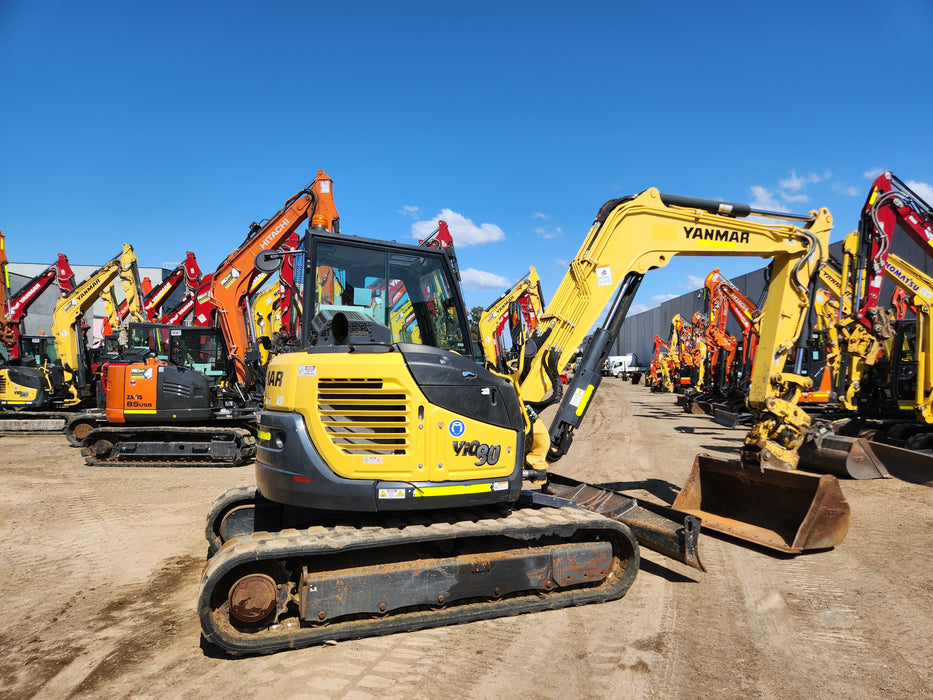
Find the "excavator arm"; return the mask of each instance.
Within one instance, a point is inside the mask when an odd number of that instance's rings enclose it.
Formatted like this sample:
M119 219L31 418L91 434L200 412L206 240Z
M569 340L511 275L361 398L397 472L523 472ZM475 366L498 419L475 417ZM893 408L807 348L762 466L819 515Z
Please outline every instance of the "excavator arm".
M5 236L0 230L0 341L7 349L16 346L16 336L10 308L11 293L8 266L8 260L5 247Z
M263 224L252 224L247 240L223 261L214 273L210 291L210 299L214 307L231 356L236 364L238 381L250 383L247 353L251 350L250 323L248 316L248 301L250 293L254 291L257 276L264 274L254 266L257 255L278 249L303 222L308 220L310 228L339 232L339 218L333 198L332 180L320 169L314 181L287 201L284 207Z
M844 245L842 309L837 327L841 348L848 355L845 376L845 393L840 397L845 408L855 411L855 396L859 390L865 369L874 363L883 343L893 335L894 312L878 305L883 279L888 275L900 286L903 281L896 278L896 270L889 269L891 239L897 228L902 229L933 257L933 208L890 172L885 172L874 180L863 209L858 230L849 234Z
M572 383L567 390L549 432L547 461L539 450L534 453L538 465L557 459L566 452L600 379L597 370L619 330L643 275L652 269L664 267L676 255L773 257L770 292L761 314L759 344L747 403L759 419L747 439L749 455L764 465L791 468L797 463L794 453L810 421L794 404L807 379L784 373L784 361L805 324L810 301L809 282L827 253L832 218L825 208L802 218L751 210L750 206L666 195L650 188L636 197L613 200L604 205L564 279L544 313L540 330L530 339L535 349L520 387L521 400L537 411L550 391L555 403L560 397L552 378L554 368L563 367L605 307L613 302L605 325L596 331ZM751 214L785 220L774 224L736 218ZM802 228L787 222L792 218L805 223Z
M479 335L486 361L501 372L506 372L505 359L505 351L502 335L507 321L515 329L523 320L523 328L528 332L533 332L537 327L544 304L544 298L537 272L534 267L530 267L529 272L510 289L500 296L486 308L479 321ZM515 304L519 304L518 312L522 318L511 318L510 310L515 310Z
M891 239L897 227L901 228L929 254L933 256L933 208L890 171L881 174L874 180L862 212L858 230L858 258L862 264L852 271L856 278L853 285L855 297L853 305L854 318L869 331L878 334L881 330L873 312L878 308L882 283L885 272L885 263L890 253Z
M132 246L125 243L121 254L100 268L68 294L59 299L54 310L52 328L57 353L64 370L64 379L70 395L65 405L73 406L90 397L90 373L84 355L84 341L81 323L83 316L106 291L109 285L119 276L125 290L139 290L139 278L136 258Z
M186 290L186 296L196 293L201 281L202 275L194 253L186 250L186 259L172 270L161 283L152 288L144 297L143 304L143 310L148 320L155 322L159 317L159 312L172 293L184 283ZM120 308L121 318L125 318L128 311L128 301L124 301Z
M9 309L9 320L6 325L6 331L12 338L12 343L9 347L11 357L20 357L19 341L24 322L29 308L55 280L58 284L60 295L64 295L72 291L75 285L74 274L65 255L60 253L56 262L34 277L10 298Z

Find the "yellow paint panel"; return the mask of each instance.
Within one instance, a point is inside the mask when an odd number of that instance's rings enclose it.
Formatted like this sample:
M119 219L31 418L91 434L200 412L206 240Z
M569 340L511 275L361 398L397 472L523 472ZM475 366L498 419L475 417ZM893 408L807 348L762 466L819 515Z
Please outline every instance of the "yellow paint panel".
M695 241L699 247L704 247L720 249L737 249L737 243L735 242L699 239Z
M486 483L442 486L418 488L415 492L415 497L428 497L458 495L477 493L484 493L492 490L492 484ZM500 482L506 485L503 489L507 487L507 482Z
M657 224L652 226L651 227L651 236L652 240L657 241L671 242L678 241L681 232L681 228L677 226L668 224Z

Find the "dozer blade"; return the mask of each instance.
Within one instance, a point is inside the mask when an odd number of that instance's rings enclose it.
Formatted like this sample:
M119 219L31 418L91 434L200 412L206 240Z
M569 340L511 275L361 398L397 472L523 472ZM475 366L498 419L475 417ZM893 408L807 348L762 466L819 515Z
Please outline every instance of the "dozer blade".
M639 505L637 500L622 493L554 474L549 474L545 492L579 508L590 510L627 525L640 545L699 570L706 571L699 558L698 543L701 523L696 517L654 504ZM565 503L548 503L557 506Z
M798 471L762 470L756 466L702 454L696 457L692 471L672 507L701 518L703 527L783 552L795 554L808 550L830 548L842 542L847 534L850 510L836 478L831 475L816 475Z
M800 459L799 465L801 469L821 473L833 474L840 477L858 479L890 478L890 474L869 441L864 438L858 438L829 434L814 442L805 442L798 451Z
M734 410L733 406L726 404L712 404L712 413L714 422L727 427L737 427L744 421L751 417L750 412Z

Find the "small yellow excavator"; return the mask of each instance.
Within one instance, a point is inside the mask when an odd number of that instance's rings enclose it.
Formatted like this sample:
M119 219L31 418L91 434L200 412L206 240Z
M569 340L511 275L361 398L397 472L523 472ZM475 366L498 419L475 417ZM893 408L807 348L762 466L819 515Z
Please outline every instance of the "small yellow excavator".
M255 487L236 488L219 496L208 513L206 534L214 552L202 576L198 604L204 638L232 653L264 653L332 640L429 627L615 599L627 592L639 568L639 543L701 568L696 552L698 524L786 552L828 548L844 540L850 511L834 476L799 472L796 452L810 421L794 404L807 379L783 372L787 355L806 322L811 280L827 252L832 217L825 208L800 217L754 210L748 206L648 191L605 203L535 331L521 340L517 364L510 372L496 373L478 366L450 249L438 250L310 230L305 238L304 299L300 351L275 356L269 363L258 437ZM674 508L660 516L623 495L549 474L549 467L567 453L600 384L600 371L645 273L668 264L675 255L772 257L769 297L761 312L758 350L748 404L757 417L736 460L700 454ZM402 343L376 293L389 287L408 297L422 343ZM606 322L596 330L566 389L558 375L608 305ZM314 280L339 278L342 294L321 300ZM549 406L557 407L548 425L541 416Z
M529 273L485 308L478 324L480 340L486 361L494 369L507 372L511 352L506 349L503 336L507 323L513 335L522 332L532 332L537 328L545 303L537 270L530 266Z
M133 249L129 244L124 244L121 254L98 269L72 291L58 299L53 313L52 334L54 340L55 362L46 361L37 367L10 367L0 369L0 432L23 434L60 432L75 410L95 404L96 382L89 360L84 335L83 318L94 302L108 291L108 286L120 276L125 297L134 313L142 314L142 297L136 259Z

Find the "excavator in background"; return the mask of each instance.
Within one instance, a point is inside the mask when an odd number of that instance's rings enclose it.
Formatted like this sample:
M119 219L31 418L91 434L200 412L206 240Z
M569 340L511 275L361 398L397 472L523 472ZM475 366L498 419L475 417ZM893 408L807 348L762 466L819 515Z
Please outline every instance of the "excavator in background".
M296 284L294 272L295 254L283 256L278 280L272 284L250 296L250 301L253 336L260 353L260 363L264 367L271 355L287 351L294 343L300 304L295 293ZM300 238L297 232L293 232L279 248L284 253L297 253L300 245Z
M0 323L0 332L4 336L3 344L8 350L10 363L16 364L15 360L39 357L43 356L36 346L42 344L43 336L23 336L23 328L28 310L55 281L58 285L60 296L70 293L76 284L75 278L67 257L59 252L57 261L30 280L15 293L7 296L8 303L4 305L4 318ZM8 286L7 274L4 267L3 275Z
M143 292L143 318L131 318L135 322L161 322L159 313L170 296L184 283L186 289L185 299L196 293L201 282L202 274L194 253L186 250L186 258L184 262L178 264L159 284L152 286L148 278L144 278L142 286ZM128 300L124 300L116 309L117 323L109 317L103 332L105 336L110 335L115 327L123 323L130 314Z
M891 469L931 467L928 451L933 445L931 402L929 319L927 315L933 295L933 281L920 270L891 253L891 240L898 229L905 231L928 255L933 256L933 208L892 173L884 172L874 180L862 211L858 229L847 236L843 246L841 312L835 326L840 352L836 394L843 409L860 415L857 419L838 420L813 432L799 454L809 468L833 472L834 461L826 458L843 450L853 441L869 437L868 458L858 462L870 466L855 478L874 478L888 476ZM878 305L883 279L888 278L911 295L918 313L916 323L895 322L894 311ZM902 409L913 412L912 419L895 418ZM870 420L884 417L890 420L880 422Z
M682 322L682 317L676 315L672 319L669 332L669 339L664 345L666 351L659 360L657 381L652 383L651 390L657 393L670 393L675 391L675 377L679 385L680 370L679 349L680 344L677 318ZM656 341L655 346L655 358L658 358L658 345Z
M660 385L660 390L666 392L682 393L692 382L691 375L693 366L692 345L692 325L685 320L680 314L675 314L671 321L670 336L668 343L669 350L665 359L665 368L662 372L662 381Z
M759 306L752 302L717 268L710 272L704 282L704 288L709 302L709 342L716 350L711 362L712 388L684 405L688 412L712 414L717 422L730 427L752 418L745 406L745 398L751 381L750 372L754 365L758 340L756 321ZM726 332L730 319L738 326L741 337L737 338Z
M280 249L304 221L309 221L309 231L339 232L339 219L332 195L332 180L321 170L312 183L287 200L283 208L267 221L252 224L246 240L222 262L213 275L209 294L219 321L218 328L150 326L139 330L148 345L104 366L105 414L84 414L69 423L66 433L72 443L80 444L86 463L97 466L234 466L250 462L255 451L255 416L261 404L265 377L256 339L252 335L249 300L260 281L268 278L272 270L262 269L264 256L287 256L295 252Z
M718 291L718 286L726 282L717 267L709 273L704 282L704 290L708 305L708 320L704 328L704 340L708 349L706 362L709 384L705 391L688 398L684 403L685 411L697 414L712 413L711 402L715 400L721 401L725 399L723 392L734 360L738 345L736 338L726 331L728 316L726 312L724 295Z
M908 318L908 312L916 316L916 308L912 303L910 299L910 294L901 287L895 287L893 291L890 305L894 315L895 321Z
M649 363L649 370L645 380L645 386L653 390L662 380L662 369L665 365L666 356L669 351L669 344L657 335L654 338L653 354L652 359Z
M165 325L183 325L190 316L191 318L190 325L201 327L214 327L216 323L216 313L210 298L210 288L213 282L213 272L202 276L200 284L195 292L188 290L178 305L164 312L158 322Z
M73 412L95 401L96 379L91 367L85 339L84 315L115 279L120 276L125 295L132 299L130 308L141 309L140 284L135 255L131 246L125 243L121 254L101 267L69 293L58 299L53 315L52 332L56 357L55 362L46 361L36 367L13 366L0 369L0 433L25 434L59 432Z
M500 372L508 372L508 362L517 360L514 349L506 350L503 334L507 323L515 340L513 346L517 344L519 333L530 334L537 328L542 311L546 305L538 274L534 267L530 267L529 272L512 287L487 306L479 320L479 335L485 360L490 368Z
M184 284L185 288L185 297L195 294L200 286L202 274L194 253L186 250L186 257L185 261L176 266L159 284L155 286L144 296L144 311L149 322L160 322L160 312L164 304L172 294ZM125 314L121 305L121 316L125 319Z
M830 257L820 269L818 275L819 286L816 292L813 313L815 320L811 328L806 345L799 345L789 359L789 366L797 373L813 378L814 388L802 394L799 403L804 409L815 410L824 409L831 410L838 409L837 390L841 357L836 326L842 314L848 314L851 296L843 293L843 280L841 264Z
M699 311L694 313L691 319L692 330L691 371L691 385L688 391L691 395L708 390L707 364L709 349L707 337L707 331L710 325L709 316Z
M305 237L306 280L300 350L271 359L259 422L255 488L239 488L221 494L209 510L206 533L213 553L202 576L197 604L205 640L233 653L265 653L333 640L443 625L614 599L625 595L639 568L638 543L700 567L695 545L699 517L707 527L787 553L831 547L845 538L850 512L835 477L798 472L796 451L810 423L794 402L810 380L783 372L786 356L806 323L811 279L827 253L832 218L824 208L801 217L757 210L745 205L670 195L651 190L605 203L534 333L526 338L515 370L503 375L476 365L468 318L447 252L315 231ZM599 373L645 273L666 265L676 255L773 257L770 291L760 317L759 344L748 401L757 418L737 459L699 455L674 507L662 519L625 496L549 473L549 468L568 452L600 383ZM421 344L404 343L392 333L387 309L372 307L370 294L351 293L379 281L404 284L419 323ZM595 332L566 390L558 377L610 301L609 317ZM321 279L340 274L345 292L336 303L319 303ZM548 427L540 415L548 406L556 409ZM526 479L542 487L522 491Z

